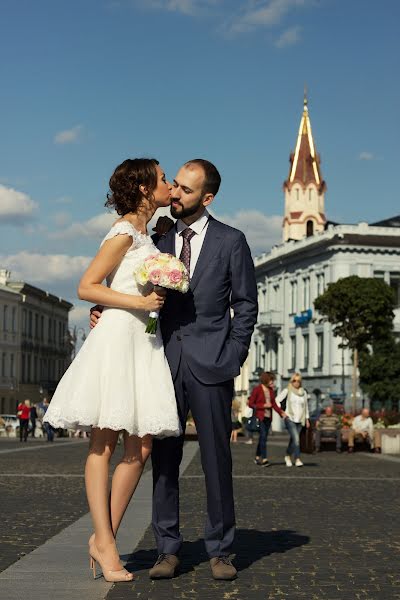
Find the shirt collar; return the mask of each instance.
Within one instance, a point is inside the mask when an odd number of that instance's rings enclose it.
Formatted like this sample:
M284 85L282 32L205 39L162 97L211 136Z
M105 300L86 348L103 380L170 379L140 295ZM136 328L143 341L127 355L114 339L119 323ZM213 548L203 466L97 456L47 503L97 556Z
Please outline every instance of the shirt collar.
M192 230L197 234L201 234L208 222L210 216L206 208L203 213L199 219L189 226L191 230ZM184 222L179 219L176 224L177 232L180 235L188 226Z

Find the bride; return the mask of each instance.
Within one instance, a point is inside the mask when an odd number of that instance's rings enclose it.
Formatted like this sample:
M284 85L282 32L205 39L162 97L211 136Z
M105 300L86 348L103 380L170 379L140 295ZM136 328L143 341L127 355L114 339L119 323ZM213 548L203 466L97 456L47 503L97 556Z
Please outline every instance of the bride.
M170 205L171 186L156 159L127 159L117 167L110 180L110 192L107 196L106 206L113 208L120 216L104 239L97 254L82 277L78 290L79 298L105 307L100 323L93 329L58 385L44 420L57 428L91 428L90 446L85 469L86 492L95 531L89 541L89 556L94 575L96 562L100 564L106 581L131 581L134 576L122 567L115 541L116 534L125 511L138 483L152 448L152 437L179 436L181 432L171 374L165 357L160 331L154 336L144 333L149 311L160 311L164 302L164 296L154 291L146 295L136 284L133 273L148 255L158 252L147 232L147 225L157 208ZM109 463L122 430L124 438L124 454L113 475L111 489L109 494Z

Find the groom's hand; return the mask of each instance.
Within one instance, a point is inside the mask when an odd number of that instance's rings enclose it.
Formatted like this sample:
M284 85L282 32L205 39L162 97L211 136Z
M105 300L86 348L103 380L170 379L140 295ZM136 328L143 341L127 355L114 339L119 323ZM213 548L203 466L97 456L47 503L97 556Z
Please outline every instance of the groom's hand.
M90 309L90 324L89 322L90 329L93 329L97 324L101 316L104 307L99 305L96 305Z
M164 235L170 231L170 230L174 225L174 221L167 216L161 216L163 217L159 217L155 226L153 229L160 237Z

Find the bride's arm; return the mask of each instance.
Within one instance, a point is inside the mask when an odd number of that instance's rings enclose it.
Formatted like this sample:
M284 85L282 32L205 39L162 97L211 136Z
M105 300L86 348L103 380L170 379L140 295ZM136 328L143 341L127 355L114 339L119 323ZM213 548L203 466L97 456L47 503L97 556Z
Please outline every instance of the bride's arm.
M117 308L138 309L146 311L157 311L162 308L164 301L164 297L153 292L147 296L125 294L111 289L106 286L102 283L108 274L119 264L132 243L132 238L127 235L118 235L106 241L105 241L85 272L80 281L78 288L78 298L103 306L109 306Z

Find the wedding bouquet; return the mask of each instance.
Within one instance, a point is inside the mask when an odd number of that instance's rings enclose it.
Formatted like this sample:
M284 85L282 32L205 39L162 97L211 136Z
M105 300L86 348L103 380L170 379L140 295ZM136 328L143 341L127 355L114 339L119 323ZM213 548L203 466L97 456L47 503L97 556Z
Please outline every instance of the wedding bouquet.
M189 276L187 270L184 265L179 259L172 255L167 253L159 253L148 256L134 274L137 282L141 285L152 284L155 288L160 287L186 293L189 288ZM158 313L154 311L149 313L149 318L146 329L146 333L155 334L157 330L158 317Z

